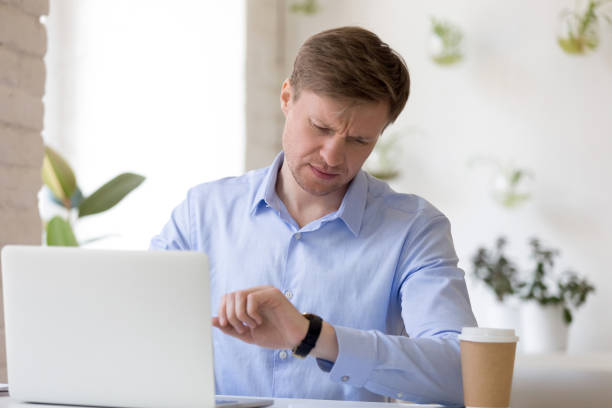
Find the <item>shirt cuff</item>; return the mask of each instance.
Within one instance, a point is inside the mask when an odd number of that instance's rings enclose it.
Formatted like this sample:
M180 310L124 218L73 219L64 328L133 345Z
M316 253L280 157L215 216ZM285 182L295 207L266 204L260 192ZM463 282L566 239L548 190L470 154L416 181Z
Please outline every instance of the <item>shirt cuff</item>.
M377 339L374 332L338 326L334 326L337 338L339 350L337 358L330 371L330 379L335 382L362 388L368 380L376 364L377 346ZM326 363L318 366L324 370L329 367Z

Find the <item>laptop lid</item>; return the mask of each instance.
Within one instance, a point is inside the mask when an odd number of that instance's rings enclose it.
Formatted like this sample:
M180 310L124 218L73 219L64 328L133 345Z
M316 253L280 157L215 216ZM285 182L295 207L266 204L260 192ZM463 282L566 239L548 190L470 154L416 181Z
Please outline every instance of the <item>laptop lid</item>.
M214 407L214 387L208 265L206 255L193 252L167 252L88 250L78 248L7 246L2 250L2 267L9 390L12 397L23 401L66 404L129 407Z

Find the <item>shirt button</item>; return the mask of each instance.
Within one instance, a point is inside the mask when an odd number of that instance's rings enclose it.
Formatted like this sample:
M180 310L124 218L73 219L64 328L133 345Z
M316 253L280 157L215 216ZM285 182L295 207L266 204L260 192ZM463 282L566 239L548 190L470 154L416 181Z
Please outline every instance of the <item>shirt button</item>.
M279 354L280 359L284 360L285 359L286 359L288 355L286 351L281 351Z
M291 299L293 297L293 293L289 290L288 289L285 293L285 296L289 299Z
M343 376L342 375L341 380L343 382L347 382L349 380L349 376L345 376L347 375Z
M299 232L294 235L294 236L296 240L300 240L302 236L303 235Z

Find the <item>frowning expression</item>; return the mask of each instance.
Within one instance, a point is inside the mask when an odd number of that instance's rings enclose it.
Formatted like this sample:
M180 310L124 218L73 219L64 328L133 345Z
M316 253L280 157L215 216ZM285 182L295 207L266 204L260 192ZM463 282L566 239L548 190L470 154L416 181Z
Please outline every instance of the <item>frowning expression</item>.
M389 120L389 105L385 102L360 102L342 100L320 95L305 89L301 90L298 98L294 98L294 91L288 81L284 82L281 94L281 108L286 118L282 141L285 161L298 185L305 191L314 195L321 196L336 192L343 193L368 157Z

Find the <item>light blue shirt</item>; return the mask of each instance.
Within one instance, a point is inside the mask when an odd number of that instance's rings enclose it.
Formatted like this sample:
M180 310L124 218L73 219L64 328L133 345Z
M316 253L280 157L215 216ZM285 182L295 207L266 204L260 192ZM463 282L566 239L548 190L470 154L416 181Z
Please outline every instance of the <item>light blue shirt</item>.
M272 285L280 289L300 311L317 314L335 327L340 352L335 363L309 358L303 360L292 356L290 350L273 350L247 344L214 329L213 340L217 394L375 401L385 400L384 396L424 403L462 404L463 398L458 334L463 326L475 326L462 269L458 268L448 219L424 199L414 195L395 193L387 184L360 171L351 183L338 210L299 228L275 192L276 178L284 158L281 152L270 167L249 172L241 176L202 184L189 190L187 197L173 212L169 222L151 242L151 249L204 251L210 258L211 305L215 315L223 294L260 285Z

